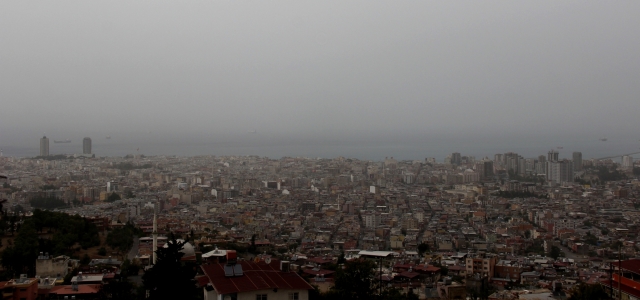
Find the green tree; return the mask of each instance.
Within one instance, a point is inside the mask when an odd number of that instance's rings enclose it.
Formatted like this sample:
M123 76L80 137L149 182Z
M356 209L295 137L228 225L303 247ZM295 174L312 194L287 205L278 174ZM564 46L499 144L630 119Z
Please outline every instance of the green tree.
M111 281L109 284L105 284L102 291L108 300L109 299L130 300L137 299L137 296L135 292L135 286L128 280L124 279L124 280Z
M612 172L607 166L603 166L598 168L597 173L596 173L600 181L604 182L609 181L617 181L621 180L626 179L626 175L615 169Z
M39 208L51 210L57 208L61 208L69 206L64 202L64 201L54 197L35 197L29 201L32 207L37 208Z
M250 243L251 243L248 249L248 250L250 253L254 253L256 250L255 242L256 238L256 234L253 234L251 238Z
M125 226L115 229L108 233L106 240L107 245L121 253L125 253L131 249L133 242L134 236L140 233L138 228L128 222Z
M550 250L548 255L554 259L557 259L561 254L561 249L556 246L552 246Z
M343 299L372 299L377 291L378 280L375 276L375 269L376 265L371 261L367 260L354 260L354 261L345 262L344 269L338 269L335 279L335 284L333 288L332 294L338 298Z
M49 185L47 184L43 186L42 185L42 190L54 190L57 188L53 185Z
M118 200L122 200L121 199L120 195L116 194L118 193L112 192L113 193L109 195L107 199L107 202L113 202Z
M402 289L394 288L388 288L383 291L379 298L379 299L388 300L405 300L409 299L413 300L417 300L419 299L417 294L416 296L412 289L407 292Z
M17 216L14 213L9 219L9 229L11 233L11 236L13 236L16 229L16 224L18 220Z
M21 228L20 228L12 246L7 247L1 254L2 264L14 277L15 275L25 273L32 277L35 273L35 263L38 253L38 249L39 245L38 241L37 232L31 220L26 220Z
M424 243L422 243L418 245L418 251L420 255L421 256L429 250L429 248L428 244Z
M338 265L343 264L346 262L345 255L344 251L343 250L337 260L336 264Z
M181 259L184 254L180 252L186 242L180 242L171 234L169 240L164 248L160 248L156 251L157 255L157 263L142 276L143 283L150 296L149 299L194 299L199 291L195 285L194 279L195 273L194 269L181 264Z
M610 246L610 248L615 250L616 252L619 248L623 247L623 243L620 241L617 241L613 242Z
M125 191L125 198L128 199L136 198L136 195L132 192L133 191L129 189Z
M534 197L543 198L543 196L539 196L534 193L527 191L498 191L497 195L500 197L505 198L511 199L516 198L525 198Z
M121 276L127 278L125 277L132 276L137 276L139 272L140 268L139 264L133 263L127 258L126 257L121 266Z
M589 244L590 245L598 245L598 239L597 237L593 235L588 232L587 233L584 239L585 243Z
M609 295L605 291L601 284L595 284L591 285L582 283L582 284L577 285L570 291L570 295L569 300L599 300L610 299Z
M84 255L80 261L80 264L83 266L89 265L90 261L91 263L91 258L87 255L89 254L84 254Z

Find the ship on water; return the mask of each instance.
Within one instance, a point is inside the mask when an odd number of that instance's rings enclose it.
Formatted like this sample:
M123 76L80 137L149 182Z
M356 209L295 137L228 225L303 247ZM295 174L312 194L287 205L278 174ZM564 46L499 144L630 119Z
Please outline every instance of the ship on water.
M60 140L62 141L58 140L54 140L54 143L71 143L71 140L69 139L65 139L67 140Z

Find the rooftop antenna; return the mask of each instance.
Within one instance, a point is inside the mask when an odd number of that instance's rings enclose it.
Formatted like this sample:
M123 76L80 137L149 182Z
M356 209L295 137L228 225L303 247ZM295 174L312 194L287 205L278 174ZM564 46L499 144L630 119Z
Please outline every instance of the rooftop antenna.
M153 239L153 265L155 265L157 261L157 238L158 234L157 229L157 208L158 202L157 202L155 203L154 204L154 208L153 227L153 233L152 231ZM157 195L156 198L158 198Z

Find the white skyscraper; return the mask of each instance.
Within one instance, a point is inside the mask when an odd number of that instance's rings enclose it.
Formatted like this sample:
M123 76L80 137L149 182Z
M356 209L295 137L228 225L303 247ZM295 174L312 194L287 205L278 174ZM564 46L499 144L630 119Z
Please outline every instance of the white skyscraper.
M118 187L118 184L115 182L107 182L107 192L113 192L117 191Z
M622 159L622 167L626 169L632 168L633 166L633 157L629 156L623 156Z
M547 179L556 183L573 182L573 166L572 161L564 159L566 160L554 161L547 161Z

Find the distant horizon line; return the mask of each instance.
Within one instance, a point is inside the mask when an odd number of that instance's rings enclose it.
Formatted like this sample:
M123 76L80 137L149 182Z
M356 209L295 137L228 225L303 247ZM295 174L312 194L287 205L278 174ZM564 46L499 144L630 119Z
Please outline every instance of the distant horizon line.
M135 156L140 155L146 157L253 157L274 159L291 158L322 159L334 159L339 158L375 161L383 161L387 159L395 159L399 161L419 161L434 158L438 162L437 157L432 156L428 156L422 159L415 159L397 158L394 156L386 156L385 158L375 159L369 159L340 155L331 157L296 155L285 155L278 158L273 156L253 154L196 154L192 155L170 154L155 154L133 153L122 155L98 155L95 153L88 154L76 153L74 154L62 153L51 154L45 157L64 156L75 156L79 158L124 158L127 156ZM640 155L640 151L634 153L613 155L602 157L583 158L582 160L599 160L620 158L624 156L635 156ZM38 155L34 156L3 155L2 157L22 158L31 159L37 159L43 157ZM485 158L489 158L492 162L494 159L488 156L483 156L479 158L474 155L461 155L461 157L474 157L475 161L480 161ZM541 154L535 157L522 157L525 159L536 159L540 156L545 156ZM511 151L496 153L494 155L510 153ZM571 154L576 152L583 153L579 151L572 151ZM444 158L440 160L444 162ZM461 153L459 152L451 152L454 153Z

